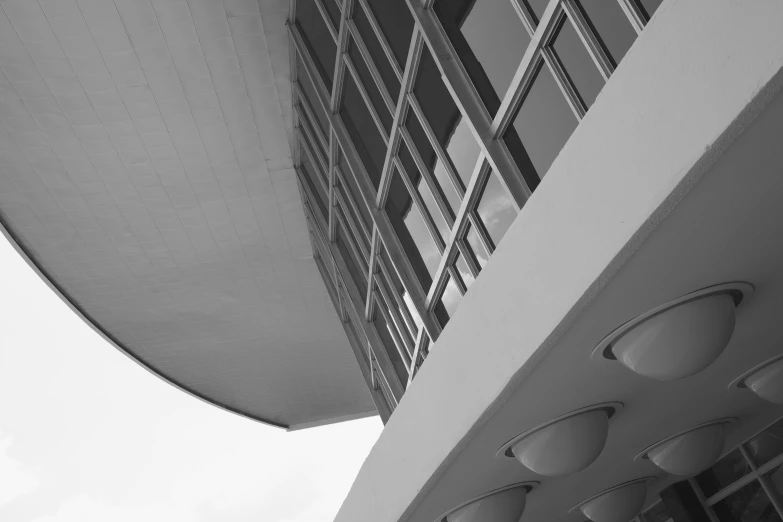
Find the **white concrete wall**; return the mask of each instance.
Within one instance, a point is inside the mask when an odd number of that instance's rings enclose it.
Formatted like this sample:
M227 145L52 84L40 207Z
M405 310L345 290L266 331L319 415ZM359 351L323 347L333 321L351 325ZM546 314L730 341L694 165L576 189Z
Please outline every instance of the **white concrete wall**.
M518 385L645 238L780 87L783 47L779 21L783 18L783 3L778 0L666 0L613 76L548 173L546 179L518 217L478 281L471 288L363 466L338 515L337 522L394 522L408 516L445 468Z

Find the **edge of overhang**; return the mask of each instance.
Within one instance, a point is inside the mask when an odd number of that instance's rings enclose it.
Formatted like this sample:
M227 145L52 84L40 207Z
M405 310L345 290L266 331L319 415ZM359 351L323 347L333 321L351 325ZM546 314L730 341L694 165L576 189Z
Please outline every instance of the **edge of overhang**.
M193 389L170 377L142 359L121 343L78 305L29 254L19 241L11 228L7 226L4 218L0 214L0 231L28 265L71 310L105 340L144 369L178 389L213 406L229 412L266 425L287 430L291 430L325 424L336 422L338 418L326 419L295 425L288 425L260 417L233 407L204 395Z

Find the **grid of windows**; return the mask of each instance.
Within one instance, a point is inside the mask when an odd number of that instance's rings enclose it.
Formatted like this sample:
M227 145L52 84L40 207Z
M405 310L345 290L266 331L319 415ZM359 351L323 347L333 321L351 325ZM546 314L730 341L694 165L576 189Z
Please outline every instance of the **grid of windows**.
M403 0L292 0L289 24L297 143L295 160L311 227L318 227L342 286L340 305L356 315L351 328L361 332L375 355L367 359L371 373L385 372L376 394L392 409L426 357L430 346L457 310L462 297L481 272L528 197L533 192L659 4L658 0Z

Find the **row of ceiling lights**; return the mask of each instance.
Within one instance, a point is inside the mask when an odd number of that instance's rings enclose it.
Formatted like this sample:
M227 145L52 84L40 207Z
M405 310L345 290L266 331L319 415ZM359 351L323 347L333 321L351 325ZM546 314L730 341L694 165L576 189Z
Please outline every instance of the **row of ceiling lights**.
M637 374L663 381L681 379L696 374L714 362L727 346L734 332L736 308L751 296L753 288L751 284L736 282L709 287L686 295L651 310L620 326L600 342L593 352L593 358L602 357L619 362ZM614 402L593 405L570 412L529 430L510 440L498 450L498 456L516 458L522 465L540 475L554 477L567 475L583 470L599 457L607 440L610 419L622 410L622 403ZM720 418L672 435L641 451L635 459L648 459L661 469L671 474L683 476L693 475L713 465L723 452L727 428L736 418ZM539 483L525 482L510 485L459 505L438 518L438 522L517 522L523 513L527 494ZM593 522L628 522L641 511L647 494L647 483L655 477L642 477L607 489L579 503L571 511L579 510ZM730 388L748 388L764 400L783 405L783 354L767 361L742 374L730 384Z

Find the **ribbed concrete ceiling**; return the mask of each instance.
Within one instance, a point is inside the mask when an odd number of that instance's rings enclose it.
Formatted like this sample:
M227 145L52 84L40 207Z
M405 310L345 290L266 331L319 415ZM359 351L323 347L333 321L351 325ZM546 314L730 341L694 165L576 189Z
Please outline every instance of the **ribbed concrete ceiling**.
M0 0L0 213L5 226L36 265L85 316L144 364L195 394L250 417L286 426L362 414L375 409L313 259L289 147L291 97L285 0Z

